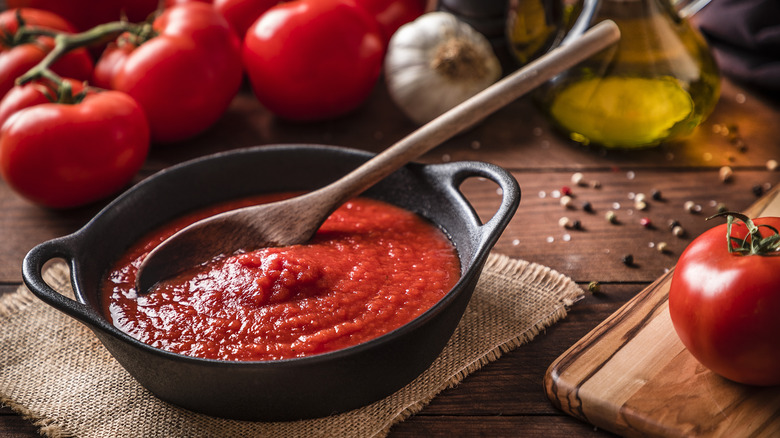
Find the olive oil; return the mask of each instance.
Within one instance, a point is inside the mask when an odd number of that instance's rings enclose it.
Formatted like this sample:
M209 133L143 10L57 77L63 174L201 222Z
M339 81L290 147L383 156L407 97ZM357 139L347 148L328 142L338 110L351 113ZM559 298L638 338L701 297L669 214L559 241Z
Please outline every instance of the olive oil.
M580 80L564 88L555 96L550 108L551 115L562 128L569 132L570 138L584 144L595 143L608 147L636 148L655 145L662 140L690 133L704 116L696 113L697 106L691 95L677 79L670 77L647 78L633 77L607 77Z
M554 79L541 90L537 97L556 125L574 140L584 144L598 144L608 148L625 148L629 149L653 146L665 141L688 135L711 113L720 96L720 75L714 60L703 38L686 20L680 18L667 0L603 0L599 6L594 23L608 17L617 23L621 31L621 39L618 44Z

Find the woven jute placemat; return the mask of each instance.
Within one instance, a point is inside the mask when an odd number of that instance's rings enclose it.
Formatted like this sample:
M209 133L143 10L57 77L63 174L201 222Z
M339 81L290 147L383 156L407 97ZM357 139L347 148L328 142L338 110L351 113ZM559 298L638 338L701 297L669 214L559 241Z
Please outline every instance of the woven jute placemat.
M0 297L0 401L33 422L44 435L51 437L244 437L252 436L307 437L366 437L385 436L393 425L418 412L439 392L460 382L469 374L502 354L530 341L540 332L565 316L570 305L583 296L583 290L569 278L546 267L496 254L491 254L469 305L458 328L441 354L425 372L401 390L368 406L330 417L292 422L246 422L210 417L179 408L158 399L138 384L111 356L89 329L40 301L24 287L15 292ZM72 296L66 264L55 264L43 274L48 283L63 294Z

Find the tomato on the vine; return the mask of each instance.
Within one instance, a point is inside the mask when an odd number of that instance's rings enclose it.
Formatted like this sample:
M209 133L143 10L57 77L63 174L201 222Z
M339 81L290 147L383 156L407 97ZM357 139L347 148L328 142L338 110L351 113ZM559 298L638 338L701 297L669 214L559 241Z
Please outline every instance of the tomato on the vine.
M780 385L780 291L780 254L778 250L780 218L772 217L753 219L729 212L729 223L712 228L695 239L681 255L673 274L669 295L669 311L675 329L684 345L699 362L717 374L737 382L756 385ZM733 218L739 218L744 223L734 223Z
M187 139L205 130L217 121L227 108L240 87L243 75L239 40L226 21L211 5L200 2L191 2L169 8L153 21L151 31L144 35L124 34L106 49L96 65L93 83L98 86L125 92L134 98L142 107L149 121L153 142L173 142Z
M354 110L367 99L379 77L384 53L384 43L376 20L364 9L350 0L296 0L276 5L261 15L246 33L243 50L244 66L258 100L272 112L286 119L305 121L332 118Z
M9 92L0 104L0 174L12 189L24 197L38 204L53 208L66 208L84 205L111 195L129 183L145 161L149 146L149 129L144 115L139 105L127 94L115 91L94 92L90 90L82 90L79 81L66 80L74 92L57 102L48 102L47 94L55 92L55 87L34 83L17 86Z
M20 110L35 105L52 102L54 98L53 95L54 91L50 87L42 83L32 82L21 86L15 86L10 89L0 101L0 128L4 124L7 119ZM79 84L78 88L82 88Z
M0 13L0 99L14 86L14 81L40 62L54 47L53 37L42 35L32 35L26 36L20 32L20 17L24 28L34 29L41 29L71 33L75 32L74 26L61 17L48 11L26 8L6 10ZM62 76L85 80L92 75L93 63L88 52L81 48L66 53L52 65L52 71Z

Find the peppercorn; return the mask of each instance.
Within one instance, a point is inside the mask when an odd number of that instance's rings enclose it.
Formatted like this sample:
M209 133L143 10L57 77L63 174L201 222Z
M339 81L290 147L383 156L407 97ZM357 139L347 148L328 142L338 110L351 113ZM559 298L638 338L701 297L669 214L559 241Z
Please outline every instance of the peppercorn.
M616 212L609 210L605 215L606 220L611 223L617 223L617 217L615 213Z
M652 227L652 223L650 219L646 217L644 217L640 219L640 223L643 227L647 228L651 228Z
M659 252L664 253L667 251L668 245L666 242L659 242L656 247L656 248Z
M651 193L651 196L653 200L659 201L662 199L662 195L661 191L657 189L653 189Z
M686 201L684 205L684 209L690 213L697 213L701 211L701 206L697 204L692 201Z
M680 224L677 220L673 219L670 219L668 222L668 226L669 230L673 230L676 227L680 225Z
M626 266L630 266L633 265L634 261L633 255L631 254L627 254L622 257L622 263L626 265Z
M583 212L584 211L589 212L593 212L593 208L591 203L587 201L585 201L582 205Z
M684 236L685 235L685 231L683 227L678 225L672 229L672 232L675 236L680 237Z
M724 166L719 169L719 177L722 182L726 182L730 181L733 175L733 170L728 166Z
M560 191L562 195L566 196L570 196L572 195L572 191L570 187L566 186L563 186Z
M588 285L588 291L594 294L598 294L601 290L600 283L596 281L590 281Z
M760 185L754 185L752 188L752 192L753 192L755 196L759 197L763 195L763 187Z

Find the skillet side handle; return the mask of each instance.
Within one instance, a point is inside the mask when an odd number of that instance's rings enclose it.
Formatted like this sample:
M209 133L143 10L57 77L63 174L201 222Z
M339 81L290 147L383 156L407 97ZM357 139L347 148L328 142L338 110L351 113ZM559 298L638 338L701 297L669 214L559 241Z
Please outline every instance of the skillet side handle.
M455 162L447 165L451 171L449 184L463 198L464 202L470 205L458 188L462 182L468 178L477 177L483 177L496 183L501 190L502 200L496 212L486 223L477 225L481 246L492 247L511 220L517 210L521 197L521 191L519 185L510 172L496 165L483 162Z
M73 284L74 260L72 249L74 245L73 240L67 236L43 242L30 250L25 257L22 264L22 274L24 283L33 294L52 307L88 325L94 325L96 320L95 311L88 306L63 295L52 288L43 277L43 269L46 262L58 258L63 258L68 264L71 271L71 284Z

